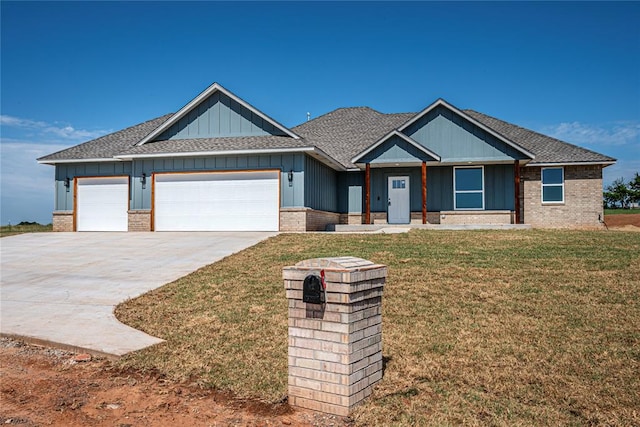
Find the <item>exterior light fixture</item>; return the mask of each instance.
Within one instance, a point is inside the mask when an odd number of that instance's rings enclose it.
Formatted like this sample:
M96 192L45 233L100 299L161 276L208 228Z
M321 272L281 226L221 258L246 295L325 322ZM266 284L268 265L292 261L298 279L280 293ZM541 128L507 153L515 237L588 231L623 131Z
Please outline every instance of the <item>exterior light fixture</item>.
M292 186L293 178L293 170L290 170L288 173L288 178L289 186Z
M145 189L146 187L146 177L147 177L146 173L142 173L141 180L142 188Z
M65 177L64 184L64 186L68 189L70 186L70 179L69 177Z

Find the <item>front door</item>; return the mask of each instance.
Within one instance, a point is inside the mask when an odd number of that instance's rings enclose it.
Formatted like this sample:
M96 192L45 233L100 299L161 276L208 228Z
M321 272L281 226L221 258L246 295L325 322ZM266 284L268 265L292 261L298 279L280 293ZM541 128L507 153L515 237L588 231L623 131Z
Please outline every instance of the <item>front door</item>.
M409 176L390 176L388 179L388 205L387 222L390 224L406 224L410 223L410 195Z

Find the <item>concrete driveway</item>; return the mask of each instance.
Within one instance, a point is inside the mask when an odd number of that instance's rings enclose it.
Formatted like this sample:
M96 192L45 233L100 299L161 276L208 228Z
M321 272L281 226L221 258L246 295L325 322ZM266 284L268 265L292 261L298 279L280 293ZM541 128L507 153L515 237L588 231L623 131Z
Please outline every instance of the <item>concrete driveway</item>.
M116 304L156 288L276 234L255 232L232 233L206 232L178 233L165 232L161 233L42 233L17 235L0 239L0 334L22 337L36 341L47 342L109 355L122 355L163 341L116 321L113 311Z

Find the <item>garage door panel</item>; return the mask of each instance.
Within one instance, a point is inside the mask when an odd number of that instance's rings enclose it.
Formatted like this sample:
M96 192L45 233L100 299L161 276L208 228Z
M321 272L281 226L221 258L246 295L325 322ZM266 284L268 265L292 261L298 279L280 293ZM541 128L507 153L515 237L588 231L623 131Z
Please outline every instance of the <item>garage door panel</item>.
M128 231L128 208L129 196L128 177L109 177L107 178L78 178L77 187L76 219L77 223L77 231Z
M156 175L154 208L155 230L161 231L277 231L279 224L279 171L253 172L175 174Z

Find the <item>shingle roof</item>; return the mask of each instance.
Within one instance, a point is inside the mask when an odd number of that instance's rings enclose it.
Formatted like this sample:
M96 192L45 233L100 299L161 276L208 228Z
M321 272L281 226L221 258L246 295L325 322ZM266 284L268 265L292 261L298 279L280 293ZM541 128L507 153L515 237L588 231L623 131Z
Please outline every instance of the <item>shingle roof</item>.
M539 133L495 118L472 110L462 110L467 114L476 120L531 152L535 154L535 158L528 164L565 163L575 163L582 162L593 163L604 162L602 163L614 162L616 159L595 152Z
M415 113L384 114L367 107L355 107L351 108L340 108L296 127L292 130L315 146L319 148L346 167L351 168L356 167L350 161L355 155L364 150L394 129L398 127L415 115Z
M210 138L182 139L157 141L128 149L126 152L118 153L123 157L129 155L175 153L190 153L220 151L284 149L300 148L311 146L308 142L302 139L295 139L290 137L267 135L265 136L227 137Z
M300 139L283 136L256 136L171 140L151 142L140 146L135 145L170 118L172 113L40 158L41 162L52 162L68 160L112 159L117 156L125 158L130 155L143 155L251 150L287 149L316 147L347 168L355 168L350 160L393 130L398 128L412 118L417 113L384 114L367 107L340 108L293 128ZM535 154L535 158L530 164L589 162L594 163L610 163L615 159L503 121L472 110L462 110L466 114L512 142Z
M59 160L105 159L109 159L128 150L143 138L171 117L173 114L168 114L95 139L51 154L37 159L44 162Z

